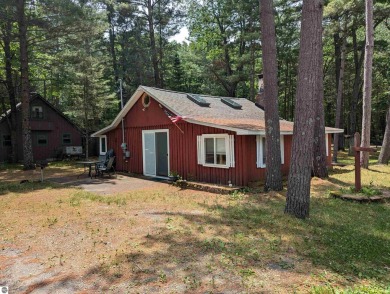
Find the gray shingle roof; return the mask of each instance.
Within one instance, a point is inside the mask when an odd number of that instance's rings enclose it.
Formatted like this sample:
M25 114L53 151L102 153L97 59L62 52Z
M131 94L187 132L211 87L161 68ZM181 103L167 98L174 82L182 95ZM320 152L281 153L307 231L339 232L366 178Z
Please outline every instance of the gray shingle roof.
M97 136L103 134L111 129L115 128L119 123L121 119L129 110L140 97L141 93L145 92L163 105L176 115L185 116L186 121L197 124L214 126L218 128L234 130L240 130L240 134L251 133L265 134L265 128L264 111L255 105L255 103L245 98L241 98L221 97L205 95L198 95L208 103L210 103L209 107L203 107L199 105L187 98L187 93L178 92L150 87L144 86L140 86L111 125L97 132L93 135ZM280 130L284 133L292 133L293 129L293 123L285 120L280 120ZM242 109L235 109L222 102L220 98L228 98L242 105ZM327 128L326 131L330 133L343 131L337 129Z

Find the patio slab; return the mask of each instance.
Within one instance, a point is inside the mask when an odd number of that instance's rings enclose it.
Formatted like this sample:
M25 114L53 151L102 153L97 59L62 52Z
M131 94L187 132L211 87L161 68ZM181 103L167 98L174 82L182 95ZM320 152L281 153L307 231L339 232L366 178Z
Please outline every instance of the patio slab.
M110 177L106 176L101 178L95 178L83 177L77 178L77 176L59 177L46 179L51 182L78 187L79 187L87 191L99 194L104 195L116 194L134 190L139 190L151 188L157 188L158 186L167 185L165 182L161 182L151 179L147 179L135 177L131 177L118 174Z

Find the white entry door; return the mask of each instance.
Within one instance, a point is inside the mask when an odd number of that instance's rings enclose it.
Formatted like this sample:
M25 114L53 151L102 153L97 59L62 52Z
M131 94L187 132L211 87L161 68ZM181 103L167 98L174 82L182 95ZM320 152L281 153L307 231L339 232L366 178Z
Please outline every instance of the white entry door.
M148 130L146 131L142 131L143 139L143 165L144 175L151 176L156 176L167 177L169 172L169 161L168 130Z

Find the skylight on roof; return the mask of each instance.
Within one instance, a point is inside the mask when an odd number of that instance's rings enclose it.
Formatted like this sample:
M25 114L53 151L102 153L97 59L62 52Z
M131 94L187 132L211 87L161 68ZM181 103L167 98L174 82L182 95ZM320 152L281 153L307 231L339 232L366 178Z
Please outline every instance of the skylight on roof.
M221 101L225 104L235 109L242 109L242 105L236 102L231 99L227 98L221 98Z
M187 98L195 103L200 106L205 107L209 107L210 103L209 103L204 99L197 94L187 94Z

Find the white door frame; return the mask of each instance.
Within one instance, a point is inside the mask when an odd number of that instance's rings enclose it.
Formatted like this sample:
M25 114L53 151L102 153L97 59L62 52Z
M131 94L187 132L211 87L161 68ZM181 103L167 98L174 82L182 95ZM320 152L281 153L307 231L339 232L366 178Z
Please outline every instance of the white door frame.
M167 151L168 155L167 157L168 175L170 171L170 158L169 139L169 129L156 129L154 130L142 130L142 145L143 165L143 175L148 176L152 176L158 178L167 178L161 176L146 174L145 171L145 141L144 134L151 133L155 134L156 133L160 133L164 132L167 133ZM155 152L156 160L157 163L157 152Z

